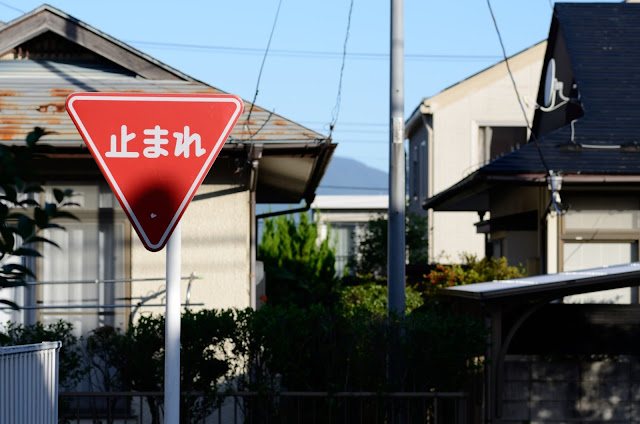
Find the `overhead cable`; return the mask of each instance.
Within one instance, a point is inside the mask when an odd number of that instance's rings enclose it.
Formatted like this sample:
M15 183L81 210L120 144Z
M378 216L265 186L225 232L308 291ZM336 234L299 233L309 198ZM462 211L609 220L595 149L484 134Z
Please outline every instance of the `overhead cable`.
M274 20L268 41L259 71L256 86L254 97L247 115L246 124L246 128L250 135L249 140L253 138L258 131L256 133L252 134L250 130L250 119L259 91L261 77L264 67L269 51L273 35L275 31L282 2L282 0L279 0Z
M545 159L535 132L529 122L516 82L509 64L509 62L503 40L491 5L490 0L487 0L487 3L501 47L505 63L519 104L523 114L526 125L529 130L536 147L539 157L548 177L551 192L551 202L556 212L561 216L563 213L560 204L559 188L555 183L557 180L561 181L561 177L556 173L550 169Z
M217 52L222 52L228 54L237 54L260 55L264 54L264 49L248 47L195 44L185 43L177 43L161 42L138 40L124 40L125 42L142 47L146 46L151 48L184 50L186 49ZM501 56L493 55L453 54L433 54L409 53L405 55L405 59L409 61L419 60L480 61L497 60ZM342 59L343 52L329 51L301 50L285 49L270 49L269 53L271 56L290 57L303 57L323 59ZM389 60L389 53L367 52L348 52L345 56L353 60Z
M354 1L351 0L348 14L347 25L343 47L342 61L341 66L338 87L336 101L332 114L332 118L329 127L329 138L331 138L336 123L338 118L341 100L341 96L343 77L345 65L347 49L347 44L349 36L351 23L351 19Z
M8 4L6 2L0 1L0 5L1 5L5 7L21 13L23 14L27 13L26 12L18 8Z

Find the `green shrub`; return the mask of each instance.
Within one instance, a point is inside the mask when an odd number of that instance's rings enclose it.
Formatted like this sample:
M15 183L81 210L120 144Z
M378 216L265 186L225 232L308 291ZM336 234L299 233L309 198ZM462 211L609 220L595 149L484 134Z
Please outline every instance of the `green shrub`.
M347 310L352 309L363 308L370 312L383 315L387 313L387 304L388 298L386 285L372 282L359 285L340 288L340 305ZM406 311L409 312L421 306L424 302L419 292L410 287L406 287Z
M82 353L81 344L77 337L73 334L73 324L61 320L46 325L40 322L32 325L23 326L9 321L6 333L0 333L0 345L9 346L39 343L49 341L61 341L62 344L59 355L59 383L62 388L66 390L73 390L86 373L86 368L82 360Z
M423 281L418 283L414 286L416 290L422 293L426 300L433 299L443 288L496 280L502 280L523 277L527 275L522 267L509 266L505 257L497 259L489 256L479 260L474 255L464 255L464 264L444 265L439 265L427 275Z

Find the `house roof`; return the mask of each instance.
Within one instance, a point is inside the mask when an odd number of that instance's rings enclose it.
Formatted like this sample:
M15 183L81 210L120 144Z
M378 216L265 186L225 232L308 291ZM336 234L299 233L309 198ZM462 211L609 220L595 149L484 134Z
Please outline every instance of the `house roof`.
M83 141L65 110L64 104L67 96L73 92L127 92L217 94L224 92L189 76L49 5L42 6L0 27L0 139L4 143L22 143L26 134L38 125L52 133L46 136L46 143L63 148L85 148ZM258 184L258 202L296 203L303 199L311 201L336 146L325 136L281 116L245 101L244 113L239 119L224 147L221 155L241 152L252 153L259 162Z
M482 192L497 182L511 181L544 184L548 168L565 175L565 181L593 180L606 181L636 180L640 174L640 3L556 3L545 62L559 52L552 50L560 41L564 42L573 81L565 81L565 86L572 83L577 87L578 96L572 101L581 108L582 116L539 138L537 144L533 141L512 152L492 161L454 186L429 199L423 206L440 210L478 210L471 199L481 200ZM536 120L540 120L544 111L537 109ZM466 201L468 209L462 209L461 199ZM546 83L543 73L541 88ZM555 113L564 113L564 109Z

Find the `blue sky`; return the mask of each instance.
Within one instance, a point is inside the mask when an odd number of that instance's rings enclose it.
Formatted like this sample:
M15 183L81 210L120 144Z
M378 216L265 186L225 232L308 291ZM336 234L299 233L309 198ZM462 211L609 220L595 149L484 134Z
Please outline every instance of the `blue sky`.
M81 0L48 0L49 4L144 52L206 83L250 101L254 98L259 71L280 0L126 0L93 1ZM335 111L350 0L282 0L270 48L261 77L256 104L326 135ZM501 60L501 48L485 0L449 0L445 1L405 0L405 118L409 116L423 98L428 97ZM353 0L339 111L333 137L339 144L336 155L355 159L380 170L388 170L389 72L389 0ZM494 0L491 2L509 56L531 46L547 37L551 20L552 0ZM39 6L42 2L29 0L0 0L0 20L7 22Z

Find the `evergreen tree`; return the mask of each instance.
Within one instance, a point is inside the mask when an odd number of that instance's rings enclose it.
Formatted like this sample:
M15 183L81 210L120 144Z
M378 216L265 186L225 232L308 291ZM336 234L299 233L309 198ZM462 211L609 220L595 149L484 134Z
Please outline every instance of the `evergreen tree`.
M379 278L386 276L388 236L388 221L386 216L381 215L367 222L363 234L359 239L357 254L350 261L350 267L360 274L373 274L374 277ZM409 212L406 216L405 234L406 252L409 263L416 264L424 264L428 263L427 218Z
M293 215L283 215L265 220L260 244L258 248L258 258L264 262L266 275L266 291L268 304L287 304L308 305L314 303L328 303L335 299L335 288L337 281L335 275L335 252L330 245L328 236L321 242L318 238L318 225L306 214L300 214L297 224Z

